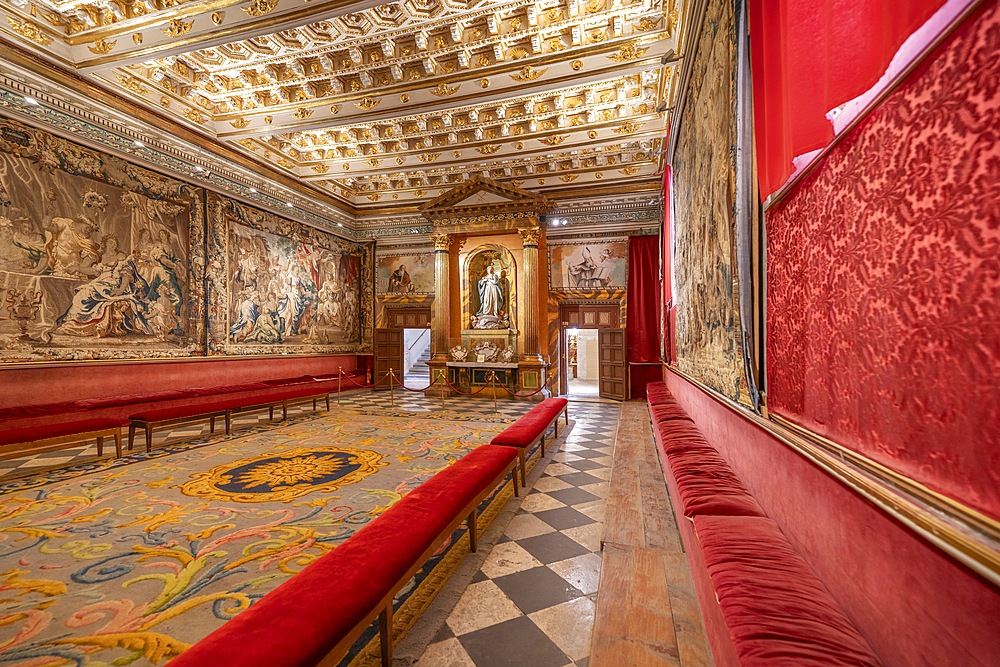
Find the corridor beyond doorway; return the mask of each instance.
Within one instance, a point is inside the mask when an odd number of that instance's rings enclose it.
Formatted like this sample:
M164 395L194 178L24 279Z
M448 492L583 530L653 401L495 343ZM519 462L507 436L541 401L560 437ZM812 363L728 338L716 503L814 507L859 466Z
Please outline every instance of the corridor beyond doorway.
M599 370L598 329L582 329L568 328L564 330L567 355L567 395L573 397L599 397Z
M403 354L404 369L403 384L409 389L421 389L430 384L429 369L426 363L430 358L430 329L424 328L404 329Z

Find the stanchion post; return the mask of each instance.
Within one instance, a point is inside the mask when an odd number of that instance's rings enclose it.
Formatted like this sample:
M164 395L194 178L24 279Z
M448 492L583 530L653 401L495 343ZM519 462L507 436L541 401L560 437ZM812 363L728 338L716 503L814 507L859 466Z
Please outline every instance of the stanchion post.
M494 370L490 370L491 375L490 376L492 389L494 408L494 412L498 413L497 405L496 388L496 374Z
M338 388L337 405L340 406L341 402L342 377L342 367L338 366Z
M392 368L390 366L389 372L390 394L390 404L394 409L394 373Z
M446 408L445 407L445 388L442 388L440 393L441 397L442 409ZM435 382L444 378L444 369L437 369L437 378Z

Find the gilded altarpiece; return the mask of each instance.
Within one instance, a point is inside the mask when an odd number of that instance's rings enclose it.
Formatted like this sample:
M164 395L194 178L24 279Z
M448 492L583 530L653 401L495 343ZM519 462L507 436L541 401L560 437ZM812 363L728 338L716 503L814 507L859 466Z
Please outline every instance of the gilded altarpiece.
M736 29L734 0L711 0L698 39L673 160L674 186L674 260L677 302L677 348L679 369L731 398L748 401L740 328L736 250Z
M188 357L202 352L204 337L204 244L201 190L154 173L123 160L9 120L0 120L0 357L5 362Z
M373 254L371 245L355 243L214 194L209 199L209 345L209 354L317 354L358 351L370 348L373 311Z

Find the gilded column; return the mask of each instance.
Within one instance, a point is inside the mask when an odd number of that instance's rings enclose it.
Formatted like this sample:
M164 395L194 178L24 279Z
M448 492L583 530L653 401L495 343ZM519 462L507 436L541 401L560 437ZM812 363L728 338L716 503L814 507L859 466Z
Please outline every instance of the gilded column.
M447 361L449 348L450 324L449 273L450 251L454 238L447 234L432 234L431 238L434 244L435 272L435 293L432 312L433 353L435 361Z
M523 245L523 272L524 280L522 284L523 303L525 308L524 313L524 343L522 360L531 361L541 361L538 329L540 320L538 312L538 243L541 232L539 227L523 229L518 229Z

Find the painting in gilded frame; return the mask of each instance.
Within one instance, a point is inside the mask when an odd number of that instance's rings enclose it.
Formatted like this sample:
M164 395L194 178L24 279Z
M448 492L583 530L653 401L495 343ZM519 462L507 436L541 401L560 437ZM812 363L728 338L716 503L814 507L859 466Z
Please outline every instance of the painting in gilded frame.
M627 275L627 241L623 239L596 239L568 244L551 243L549 247L550 277L550 288L582 290L620 288L626 287Z
M410 294L434 294L434 264L433 255L429 252L421 253L384 255L376 257L376 293L381 294L405 295Z

